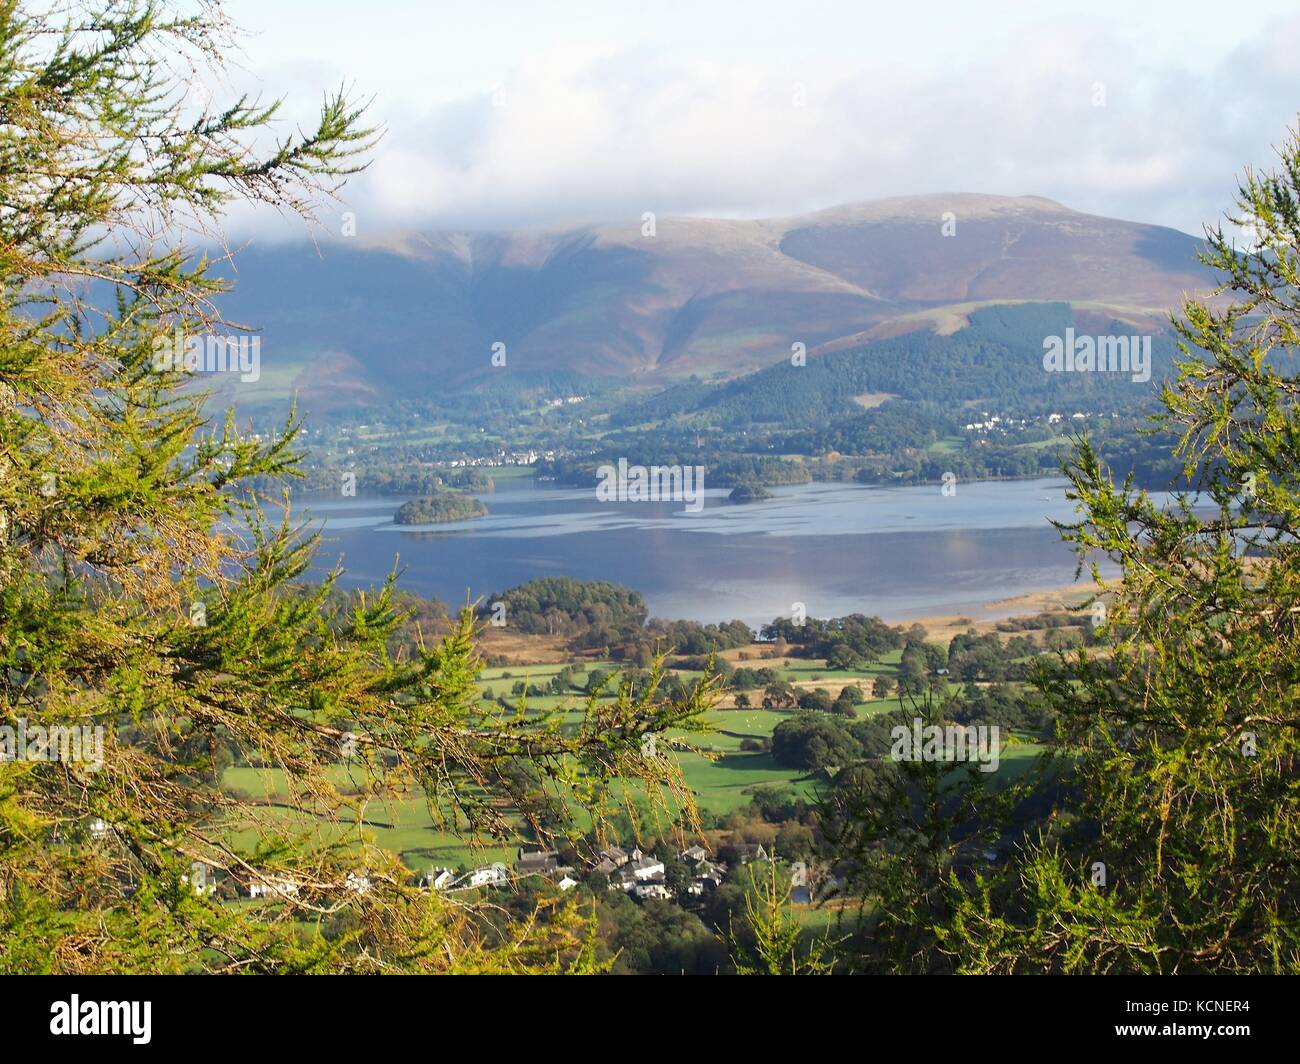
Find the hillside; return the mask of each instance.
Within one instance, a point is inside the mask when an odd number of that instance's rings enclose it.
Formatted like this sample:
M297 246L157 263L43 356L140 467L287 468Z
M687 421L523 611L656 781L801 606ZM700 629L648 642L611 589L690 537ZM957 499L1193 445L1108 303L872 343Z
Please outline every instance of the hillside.
M1042 198L951 195L868 202L786 219L760 220L657 219L655 236L642 236L641 222L548 233L464 234L401 233L380 241L334 240L319 245L253 246L240 256L236 291L227 302L228 317L263 330L262 381L238 387L240 404L299 392L309 413L437 394L482 382L551 380L559 390L591 377L661 385L693 374L733 376L789 359L792 343L804 343L811 355L917 330L956 332L983 305L1029 301L1069 302L1079 311L1152 328L1188 291L1209 289L1207 276L1194 261L1200 241L1174 230L1087 215ZM492 344L506 344L506 370L490 366ZM942 235L943 215L955 214L956 232Z

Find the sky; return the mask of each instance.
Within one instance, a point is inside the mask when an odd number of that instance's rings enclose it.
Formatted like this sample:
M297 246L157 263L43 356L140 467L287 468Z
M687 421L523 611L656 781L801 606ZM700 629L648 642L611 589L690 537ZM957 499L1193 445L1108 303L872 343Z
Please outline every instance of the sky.
M386 130L369 169L345 193L359 235L401 228L446 229L544 228L639 219L643 213L765 218L888 196L951 192L1042 195L1090 213L1167 225L1195 234L1224 215L1245 166L1268 166L1300 107L1300 11L1293 0L1258 0L1245 7L1191 0L987 2L839 0L496 0L227 0L226 10L247 33L230 79L232 87L287 97L285 119L306 122L325 90L346 85ZM237 215L232 226L266 231L265 222Z

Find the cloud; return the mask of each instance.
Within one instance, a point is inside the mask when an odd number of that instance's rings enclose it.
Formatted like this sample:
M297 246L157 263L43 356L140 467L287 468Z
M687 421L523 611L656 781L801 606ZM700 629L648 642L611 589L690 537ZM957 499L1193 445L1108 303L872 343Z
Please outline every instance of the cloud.
M861 67L848 64L755 64L670 60L654 50L611 47L553 48L526 57L498 88L421 113L394 113L372 167L349 187L347 198L364 233L394 228L483 229L638 219L643 211L749 217L779 215L877 197L950 191L1043 195L1090 212L1170 225L1193 233L1222 216L1243 166L1266 164L1300 106L1300 71L1292 60L1300 45L1300 18L1274 25L1212 67L1152 61L1141 43L1086 23L1032 27L947 72L925 74L905 65Z

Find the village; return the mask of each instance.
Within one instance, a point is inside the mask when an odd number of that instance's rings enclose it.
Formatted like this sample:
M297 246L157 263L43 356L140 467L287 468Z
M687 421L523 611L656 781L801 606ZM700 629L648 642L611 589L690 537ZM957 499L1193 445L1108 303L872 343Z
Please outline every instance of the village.
M485 888L506 888L536 876L554 883L561 892L567 892L585 882L590 886L605 884L610 891L620 890L636 899L672 900L676 894L668 882L666 862L633 843L630 847L612 846L597 852L596 857L579 868L563 864L558 850L519 850L512 869L499 861L460 871L444 867L432 868L417 878L418 886L445 894ZM689 874L685 894L697 898L722 885L730 866L713 858L701 845L693 845L677 855ZM302 886L287 878L243 882L241 891L250 899L299 898ZM204 862L194 862L188 875L181 877L197 894L208 895L216 893L217 879L214 868ZM798 901L810 901L807 874L803 861L791 866L791 884ZM774 860L760 843L739 848L739 865ZM349 893L366 894L372 889L371 877L350 871L343 884Z
M613 846L602 850L582 868L563 865L558 851L520 849L512 870L502 863L484 865L459 875L447 868L432 868L423 879L431 889L447 892L485 887L504 887L534 876L552 880L561 891L570 891L585 879L590 883L607 882L609 890L621 890L637 899L672 899L673 891L666 881L666 866L663 860L633 844L629 847ZM712 860L702 846L694 845L678 855L690 872L688 894L698 896L722 884L727 867ZM758 845L751 859L768 860L768 854Z

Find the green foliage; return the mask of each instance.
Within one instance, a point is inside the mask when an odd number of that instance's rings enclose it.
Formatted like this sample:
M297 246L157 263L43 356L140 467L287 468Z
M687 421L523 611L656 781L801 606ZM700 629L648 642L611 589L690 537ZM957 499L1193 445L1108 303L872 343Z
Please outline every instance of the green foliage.
M483 616L491 617L498 603L505 605L506 626L528 634L557 634L583 637L578 640L581 645L602 646L639 632L646 620L648 611L640 593L620 585L602 581L580 581L567 577L546 577L529 581L514 588L486 597L479 609Z
M739 975L804 975L829 974L833 967L829 945L823 941L805 947L803 929L790 914L788 908L791 891L788 876L782 874L774 861L765 862L765 873L755 877L752 889L746 892L744 899L744 918L740 927L732 926L729 936L734 966Z
M487 508L478 498L453 492L443 492L436 495L416 498L404 503L394 514L394 523L402 525L418 525L454 522L486 516L488 512Z
M779 764L811 771L845 766L858 760L862 755L861 748L846 728L833 718L820 713L806 712L777 725L772 734L772 754Z
M709 678L661 698L656 665L642 690L586 707L567 729L561 714L502 707L479 697L475 620L468 610L432 645L389 579L373 593L341 594L336 571L320 585L304 582L318 542L297 527L288 508L269 518L251 488L296 475L298 419L261 436L240 432L233 412L213 423L191 372L154 361L163 345L213 332L223 283L186 245L187 224L217 232L221 208L250 200L306 216L359 166L374 136L344 96L330 96L307 134L267 139L278 106L242 99L207 104L176 71L219 70L234 41L218 3L190 18L156 2L0 3L0 328L0 719L43 727L104 728L103 765L29 759L0 761L0 972L596 970L590 919L566 902L547 906L516 926L412 888L409 870L370 842L358 804L418 793L437 823L471 837L508 837L523 824L541 838L554 831L557 802L600 822L631 783L690 823L694 807L672 756L643 754L645 735L696 730L714 695ZM275 768L286 783L274 806L250 800L220 782L231 761ZM248 905L232 899L251 884L292 886ZM220 890L210 895L188 881L198 863L215 872Z
M729 501L739 503L747 503L766 500L775 496L760 485L743 483L733 489L728 495Z
M711 424L740 427L769 422L793 426L821 425L847 415L878 426L885 433L907 432L894 412L863 415L853 398L866 393L887 393L913 402L958 406L969 401L1014 408L1025 413L1046 412L1080 404L1111 410L1135 410L1151 404L1128 380L1112 374L1047 374L1042 371L1043 339L1076 324L1071 307L1062 303L984 308L969 314L970 326L947 336L923 330L873 342L863 348L833 352L811 359L802 367L785 362L701 393L697 384L674 388L675 403L665 396L655 399L655 413L696 414ZM1153 378L1158 379L1171 368L1175 347L1172 336L1164 332L1153 338ZM907 409L922 433L936 429L937 407ZM1138 330L1117 321L1098 331L1129 334ZM630 424L648 419L636 408L625 415ZM854 431L852 420L839 431Z
M833 660L832 667L846 668L858 663L875 661L886 653L903 645L903 636L900 630L887 625L878 618L854 614L826 620L807 618L801 622L790 618L777 618L762 628L760 634L763 639L784 641L792 646L792 653L802 656Z
M1118 486L1087 440L1066 470L1082 517L1062 530L1083 557L1103 555L1121 567L1120 578L1107 582L1093 569L1106 619L1098 631L1108 653L1071 652L1039 680L1046 704L1060 716L1055 752L1064 783L1053 813L1013 867L965 886L943 944L963 971L1300 972L1300 793L1295 785L1300 755L1300 449L1300 387L1294 369L1300 320L1296 299L1300 277L1300 145L1293 135L1282 150L1280 172L1245 176L1232 222L1255 226L1258 245L1240 250L1219 226L1209 231L1205 262L1223 275L1222 301L1188 301L1176 326L1183 343L1177 381L1162 389L1157 427L1178 437L1177 455L1201 493L1161 508L1129 482Z
M866 721L860 730L864 748L875 756L839 773L821 806L821 825L826 844L845 874L844 895L857 900L869 923L864 944L853 954L852 965L872 972L927 974L951 971L951 961L941 947L941 934L954 910L952 876L979 863L998 837L1015 790L991 794L987 776L971 763L956 767L947 761L894 761L885 756L889 725L899 722L910 728L913 715L927 726L943 723L948 717L937 700L928 695L912 702L907 713L887 722Z

